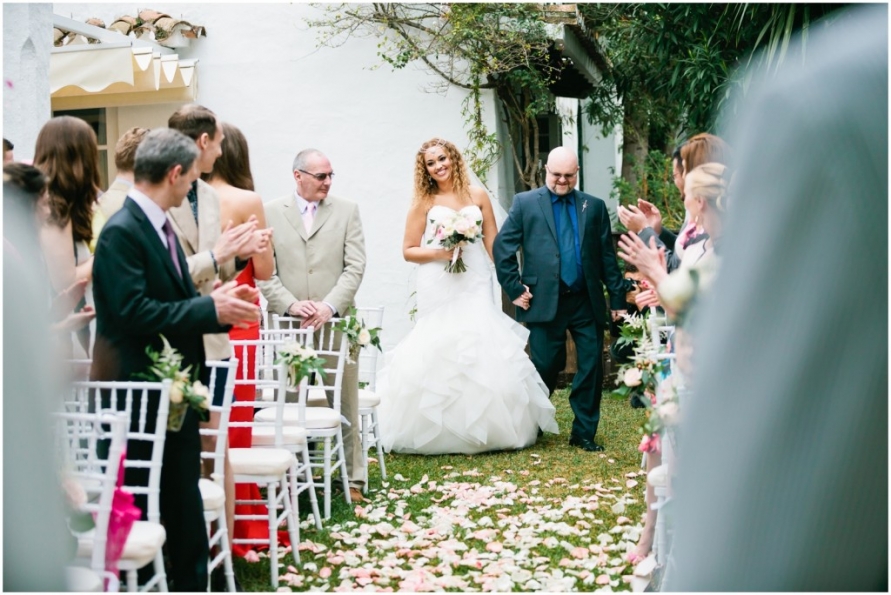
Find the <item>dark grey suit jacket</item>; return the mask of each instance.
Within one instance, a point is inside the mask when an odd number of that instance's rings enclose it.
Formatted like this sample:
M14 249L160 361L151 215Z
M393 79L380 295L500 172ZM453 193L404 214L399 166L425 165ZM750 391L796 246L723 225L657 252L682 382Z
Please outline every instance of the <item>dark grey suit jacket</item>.
M560 262L559 247L550 192L546 186L516 195L508 215L495 240L493 252L498 280L512 301L525 292L524 285L528 286L533 296L529 310L517 309L517 319L522 322L549 322L555 318L558 306ZM582 269L598 327L605 327L608 320L603 288L606 284L610 297L611 309L617 310L626 308L624 282L616 259L607 209L603 200L576 190L575 201L578 218ZM522 249L523 265L520 272L517 251Z

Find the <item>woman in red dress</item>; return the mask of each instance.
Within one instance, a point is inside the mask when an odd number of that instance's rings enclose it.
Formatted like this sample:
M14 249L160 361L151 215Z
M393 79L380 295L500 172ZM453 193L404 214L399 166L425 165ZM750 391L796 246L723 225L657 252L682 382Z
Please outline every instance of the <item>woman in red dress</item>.
M240 130L231 124L222 123L224 138L222 142L222 154L216 161L212 172L202 177L217 191L220 203L220 219L224 230L230 222L234 227L256 217L258 229L266 229L264 210L261 197L255 192L250 167L247 142ZM264 539L268 537L268 525L266 521L254 520L234 522L235 498L261 500L260 492L255 484L236 484L231 492L227 489L226 499L228 531L233 538L249 538ZM274 269L272 247L245 262L236 259L237 268L243 267L236 276L237 283L255 286L254 279L265 280L271 277ZM254 378L255 348L243 348L235 347L233 356L240 359L236 379L242 379L245 369L249 379ZM249 448L251 444L251 429L247 427L229 427L229 446L233 448ZM260 335L260 322L250 323L248 328L232 328L229 334L231 340L257 340ZM252 420L253 411L252 407L232 407L231 422L243 422ZM254 400L255 385L240 384L235 387L234 400ZM238 514L267 514L266 507L262 505L238 505ZM252 548L247 545L232 545L233 553L242 556ZM247 367L243 364L247 357ZM232 484L227 480L227 488Z

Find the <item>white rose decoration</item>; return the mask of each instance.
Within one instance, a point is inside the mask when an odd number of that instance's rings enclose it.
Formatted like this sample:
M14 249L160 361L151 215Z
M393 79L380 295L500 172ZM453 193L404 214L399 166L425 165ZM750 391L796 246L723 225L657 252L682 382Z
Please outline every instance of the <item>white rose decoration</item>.
M623 376L623 381L627 386L632 387L640 385L642 381L642 371L635 367L626 370Z
M664 424L670 426L678 425L679 417L679 407L677 403L672 401L668 401L659 406L658 413Z
M368 345L371 341L371 334L367 329L363 328L358 334L358 344L362 346Z
M192 385L192 392L196 395L204 397L200 404L201 407L206 410L210 408L210 396L209 389L199 381L195 381Z
M184 394L183 396L184 383L181 381L177 381L172 384L169 396L171 403L176 404L182 403Z
M682 310L689 303L696 291L696 285L688 270L682 268L673 272L658 285L657 292L664 306L675 312Z

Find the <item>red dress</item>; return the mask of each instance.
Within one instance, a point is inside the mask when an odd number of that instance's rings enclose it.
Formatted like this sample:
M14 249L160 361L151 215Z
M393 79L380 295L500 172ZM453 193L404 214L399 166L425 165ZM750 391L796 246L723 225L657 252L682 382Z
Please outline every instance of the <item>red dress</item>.
M235 538L260 539L268 539L268 520L236 520L234 530ZM246 348L235 346L233 356L239 358L239 364L236 379L242 379L244 357L248 357L247 370L250 379L254 379L256 347ZM230 448L250 448L252 439L250 427L230 427L228 432ZM260 336L260 322L255 322L245 329L234 327L229 331L230 340L258 340ZM256 484L235 484L236 500L248 499L261 500L262 496ZM255 386L251 384L241 384L235 386L234 401L255 400ZM239 285L248 285L255 288L253 263L251 260L235 279ZM252 407L232 407L230 421L251 421L254 412ZM236 514L267 515L267 507L263 505L255 505L237 504L235 510ZM248 551L269 548L258 544L232 544L232 553L243 557ZM279 531L279 544L286 546L290 543L287 531Z

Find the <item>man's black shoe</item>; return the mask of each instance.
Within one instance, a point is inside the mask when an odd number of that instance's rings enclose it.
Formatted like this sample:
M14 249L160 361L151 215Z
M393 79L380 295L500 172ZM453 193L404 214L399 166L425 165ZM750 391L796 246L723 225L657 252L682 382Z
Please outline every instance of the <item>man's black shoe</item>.
M588 452L601 452L605 450L603 446L597 444L590 440L577 435L571 435L569 442L570 446L578 447Z

